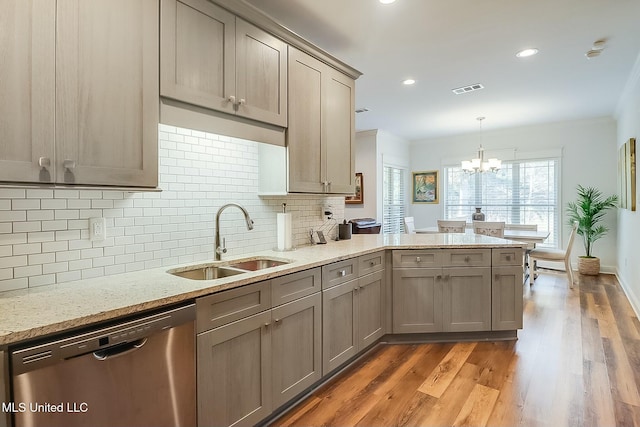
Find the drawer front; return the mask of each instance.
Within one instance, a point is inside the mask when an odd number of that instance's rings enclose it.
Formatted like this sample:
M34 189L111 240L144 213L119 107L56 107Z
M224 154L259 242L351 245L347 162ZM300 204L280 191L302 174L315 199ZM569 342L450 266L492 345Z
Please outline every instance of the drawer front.
M271 291L272 307L287 303L312 294L321 290L321 267L312 269L272 279Z
M385 266L385 251L380 251L375 253L364 255L359 257L359 272L360 276L362 276L375 272L384 270Z
M492 266L519 266L523 264L523 248L499 248L497 249L492 249Z
M357 278L358 276L358 258L354 258L326 265L322 267L322 289L326 289Z
M408 268L431 267L442 267L442 250L438 249L434 250L393 250L393 268Z
M443 250L443 267L461 267L465 266L470 267L491 267L491 249L452 249L450 250Z
M255 314L271 308L271 281L260 282L221 292L197 299L196 302L196 320L198 333L206 331Z

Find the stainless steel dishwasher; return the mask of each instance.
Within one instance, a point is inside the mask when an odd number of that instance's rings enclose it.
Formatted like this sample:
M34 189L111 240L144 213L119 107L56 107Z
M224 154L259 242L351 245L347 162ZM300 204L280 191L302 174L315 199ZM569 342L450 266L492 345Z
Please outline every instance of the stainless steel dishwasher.
M195 304L185 306L142 317L72 336L62 338L11 352L13 414L15 427L35 426L196 426L195 349Z

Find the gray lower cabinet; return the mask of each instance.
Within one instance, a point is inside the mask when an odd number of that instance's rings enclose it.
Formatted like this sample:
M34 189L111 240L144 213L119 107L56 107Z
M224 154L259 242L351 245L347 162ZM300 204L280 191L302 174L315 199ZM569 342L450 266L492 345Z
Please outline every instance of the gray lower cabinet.
M321 349L322 345L321 326L321 306L322 300L320 292L272 309L271 341L273 374L273 409L276 409L321 379L322 371Z
M523 274L522 261L523 253L522 249L506 249L502 248L492 250L493 265L492 270L493 279L492 292L493 308L492 306L492 330L514 330L523 328Z
M491 250L479 249L445 250L394 251L393 257L394 261L392 293L393 319L393 333L402 333L490 331L492 327L492 299Z
M379 269L373 273L324 289L322 293L323 327L323 375L327 374L343 364L362 350L374 343L384 334L384 309L383 304L384 282L384 265L379 265ZM357 265L358 259L334 264ZM332 277L323 277L323 283L333 283ZM325 270L331 270L331 266L325 266Z
M233 426L253 425L268 416L276 409L321 379L322 371L321 303L323 299L319 290L312 294L272 308L269 290L275 283L288 290L293 289L310 289L309 285L318 281L319 269L315 269L253 284L197 299L198 320L205 325L218 325L224 319L235 320L197 334L197 357L198 425ZM264 311L239 319L231 313L249 313L262 305L263 300L270 301ZM290 278L300 282L298 287ZM199 324L198 331L204 330Z
M269 415L272 409L271 340L271 332L269 328L271 321L271 311L266 311L198 335L197 340L197 370L198 426L248 426L253 425Z

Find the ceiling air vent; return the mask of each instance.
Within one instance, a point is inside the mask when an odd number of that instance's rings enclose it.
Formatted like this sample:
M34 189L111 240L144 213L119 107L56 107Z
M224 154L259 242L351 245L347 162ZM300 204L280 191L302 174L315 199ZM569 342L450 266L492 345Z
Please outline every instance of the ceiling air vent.
M474 84L466 86L453 89L451 90L457 95L462 94L479 90L484 89L484 85L477 83L479 84Z

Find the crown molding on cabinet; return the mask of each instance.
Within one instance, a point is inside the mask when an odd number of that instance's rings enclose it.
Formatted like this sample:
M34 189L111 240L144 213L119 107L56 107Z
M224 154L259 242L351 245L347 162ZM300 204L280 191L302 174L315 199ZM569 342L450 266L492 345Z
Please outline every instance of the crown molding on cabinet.
M273 19L257 8L243 0L216 0L212 2L217 4L238 16L248 21L279 38L289 44L297 47L319 60L339 70L355 80L363 74L361 72L340 60L322 49L316 46L299 35Z

